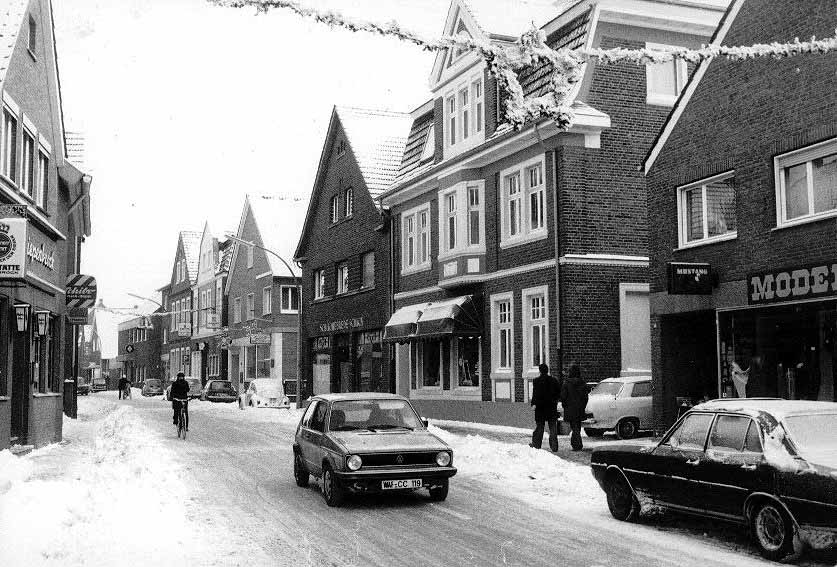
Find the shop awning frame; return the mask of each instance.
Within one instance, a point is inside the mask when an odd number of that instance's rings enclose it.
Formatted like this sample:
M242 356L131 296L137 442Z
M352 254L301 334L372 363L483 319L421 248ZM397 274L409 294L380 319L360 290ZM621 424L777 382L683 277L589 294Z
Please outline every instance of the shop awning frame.
M481 336L483 331L482 317L471 295L467 295L444 300L405 306L396 311L385 326L383 342L406 342L418 340L427 340L452 336Z

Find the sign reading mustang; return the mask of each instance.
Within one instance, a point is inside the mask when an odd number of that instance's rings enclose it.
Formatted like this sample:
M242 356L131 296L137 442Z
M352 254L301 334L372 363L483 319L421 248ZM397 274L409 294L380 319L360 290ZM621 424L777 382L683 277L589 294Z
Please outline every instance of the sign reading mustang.
M797 268L792 268L748 275L748 304L762 304L793 300L832 296L837 295L837 261L826 263L819 263Z

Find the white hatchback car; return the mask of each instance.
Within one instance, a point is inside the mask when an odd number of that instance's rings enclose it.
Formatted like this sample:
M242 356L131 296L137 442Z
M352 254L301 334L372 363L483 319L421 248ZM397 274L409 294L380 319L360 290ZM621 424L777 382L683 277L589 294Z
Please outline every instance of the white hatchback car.
M629 439L635 437L640 430L652 428L652 384L650 376L628 376L603 379L590 393L585 418L582 424L588 437L601 437L605 431L614 430L621 439Z
M246 407L261 407L284 408L290 408L289 398L285 395L283 385L281 381L277 379L263 378L258 378L251 381L246 390L239 394L239 407L243 409Z

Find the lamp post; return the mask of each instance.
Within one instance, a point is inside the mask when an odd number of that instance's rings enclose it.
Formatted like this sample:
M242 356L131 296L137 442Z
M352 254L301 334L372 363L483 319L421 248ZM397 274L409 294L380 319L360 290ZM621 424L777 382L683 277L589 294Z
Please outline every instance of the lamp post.
M303 309L301 282L301 277L296 274L290 265L281 255L274 251L238 237L231 233L225 233L226 237L234 242L259 249L274 256L280 260L288 270L294 281L298 294L298 310L297 314L298 318L297 335L297 368L300 369L300 361L302 360L300 328L301 324ZM300 386L302 382L302 376L298 373L296 388L296 404L297 408L301 407Z

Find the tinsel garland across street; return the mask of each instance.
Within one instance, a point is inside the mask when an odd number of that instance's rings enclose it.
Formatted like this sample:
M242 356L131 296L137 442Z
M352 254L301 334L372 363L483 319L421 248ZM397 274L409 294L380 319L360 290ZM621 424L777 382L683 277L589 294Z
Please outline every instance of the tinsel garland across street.
M404 28L394 21L383 24L349 18L336 11L318 10L290 0L207 0L216 5L235 8L250 7L264 13L272 9L284 9L321 23L350 30L394 37L429 51L438 51L458 47L476 50L487 61L490 71L507 94L505 119L509 125L519 130L527 122L543 118L552 118L561 130L566 130L572 122L571 97L574 86L583 75L583 63L592 58L604 63L630 62L635 64L658 63L679 59L695 63L716 57L741 60L763 57L781 58L807 54L824 54L837 50L837 29L834 37L802 42L797 39L788 43L758 44L738 47L706 46L699 49L674 48L658 49L597 49L553 50L546 45L544 31L534 29L525 33L511 48L473 39L464 35L430 40ZM518 79L519 70L541 64L550 64L553 70L551 76L552 91L537 97L525 97Z

